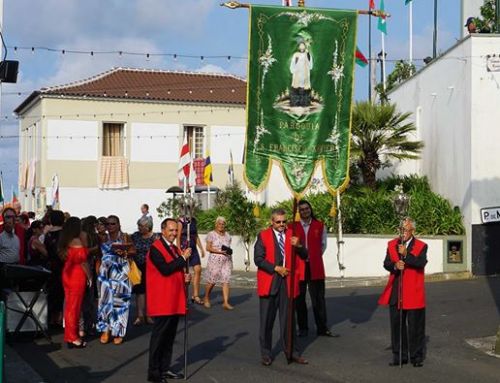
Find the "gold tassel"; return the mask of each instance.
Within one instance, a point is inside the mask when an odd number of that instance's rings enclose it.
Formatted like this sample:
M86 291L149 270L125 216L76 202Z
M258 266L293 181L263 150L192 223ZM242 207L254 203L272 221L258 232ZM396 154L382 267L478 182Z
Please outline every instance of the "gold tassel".
M260 216L260 207L258 203L257 202L254 206L253 211L253 215L257 218L261 217Z
M336 217L337 213L337 209L335 200L333 200L332 203L331 209L329 214L331 218Z

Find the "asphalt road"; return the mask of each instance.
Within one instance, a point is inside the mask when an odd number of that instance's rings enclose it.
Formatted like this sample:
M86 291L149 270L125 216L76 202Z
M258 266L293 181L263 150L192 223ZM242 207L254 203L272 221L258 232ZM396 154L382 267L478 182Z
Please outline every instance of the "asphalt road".
M189 382L220 382L255 383L274 382L420 382L500 382L500 360L483 354L465 343L465 339L494 335L500 322L500 278L481 278L477 280L427 283L427 326L428 346L427 357L424 368L406 366L402 369L387 366L391 359L387 308L377 307L376 301L381 291L380 287L327 289L327 303L331 328L342 337L333 339L315 337L315 331L310 331L309 338L299 339L303 354L310 362L308 366L287 365L283 355L279 353L271 367L260 366L258 339L258 299L252 289L236 289L232 291L232 301L236 308L233 312L222 311L220 295L214 296L214 307L209 310L199 306L195 307L189 321ZM45 382L55 383L106 382L129 383L145 382L150 327L130 327L125 343L120 346L99 344L98 339L92 339L85 350L69 350L61 346L63 334L54 334L52 346L40 338L34 342L22 341L14 343L13 347L43 378ZM182 325L180 327L174 353L178 369L182 367ZM314 330L313 319L310 315L310 328Z

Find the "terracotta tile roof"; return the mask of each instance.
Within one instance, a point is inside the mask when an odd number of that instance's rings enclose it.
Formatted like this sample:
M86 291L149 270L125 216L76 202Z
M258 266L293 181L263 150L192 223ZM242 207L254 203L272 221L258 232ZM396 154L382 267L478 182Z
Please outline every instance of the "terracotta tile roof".
M229 104L244 105L246 97L246 81L233 75L225 74L216 74L138 69L126 68L114 68L108 71L87 79L69 84L42 89L31 94L14 112L19 113L35 98L40 95L46 95L120 99L141 100L172 101L176 102Z

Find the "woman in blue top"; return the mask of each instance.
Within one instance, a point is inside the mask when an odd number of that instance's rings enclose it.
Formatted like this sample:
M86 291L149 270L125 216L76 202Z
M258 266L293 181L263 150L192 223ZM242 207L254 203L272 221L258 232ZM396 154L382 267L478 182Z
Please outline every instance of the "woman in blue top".
M199 237L198 235L196 218L192 217L180 216L178 223L178 227L177 246L182 249L191 248L192 253L189 259L189 266L193 268L194 272L193 279L193 291L192 302L203 306L203 302L200 297L201 267L201 261L198 249L199 248L201 252L201 258L205 257L205 252ZM188 244L187 236L188 230L188 225L189 227L190 239Z

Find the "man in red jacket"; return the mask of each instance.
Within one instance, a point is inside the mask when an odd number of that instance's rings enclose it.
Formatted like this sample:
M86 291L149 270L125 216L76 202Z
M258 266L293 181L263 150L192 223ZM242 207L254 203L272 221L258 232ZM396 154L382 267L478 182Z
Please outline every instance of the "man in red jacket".
M379 304L390 306L391 341L393 356L390 366L398 366L400 362L400 315L402 315L402 364L408 364L408 350L410 355L410 360L414 367L422 367L425 354L425 304L424 269L427 262L427 245L414 237L415 225L412 219L408 218L403 221L402 232L402 237L391 240L388 244L387 252L383 267L390 272L388 284L379 300ZM400 290L401 279L402 285Z
M257 284L260 308L260 333L259 337L261 350L262 364L269 367L272 363L272 332L277 312L279 311L281 346L286 353L287 346L287 318L288 306L293 284L293 299L299 295L299 276L296 271L294 281L289 274L292 263L292 247L295 247L296 255L304 259L307 258L307 251L300 243L299 239L292 235L292 230L287 229L287 223L286 212L282 209L275 209L272 213L272 226L261 232L258 237L254 249L254 262L258 268L257 275ZM291 360L299 364L308 364L307 360L299 356L295 346ZM295 337L295 329L292 325L292 336Z
M311 204L305 200L301 200L298 204L298 209L300 216L300 222L294 222L294 230L301 242L307 248L308 256L306 260L298 259L297 262L300 281L300 294L297 299L296 305L298 328L299 328L298 337L308 336L308 315L306 301L306 294L308 287L315 320L317 333L318 336L335 337L339 336L330 331L327 324L327 314L325 298L325 272L323 258L327 243L327 232L324 224L315 218Z
M190 282L191 278L189 274L185 273L186 263L191 254L190 248L182 251L174 244L177 236L177 222L173 219L167 218L161 223L162 237L154 242L146 258L146 287L147 315L154 319L154 323L150 341L149 354L148 381L164 383L169 379L182 379L184 375L170 371L173 346L180 316L186 315L186 297L185 284Z

